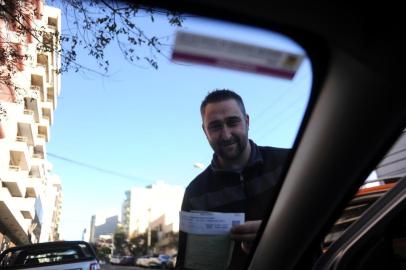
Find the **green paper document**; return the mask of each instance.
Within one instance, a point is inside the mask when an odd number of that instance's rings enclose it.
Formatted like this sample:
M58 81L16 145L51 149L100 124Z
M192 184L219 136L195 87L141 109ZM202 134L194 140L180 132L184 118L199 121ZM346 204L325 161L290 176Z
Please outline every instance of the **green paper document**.
M230 213L208 212L188 212L182 211L180 214L180 230L187 233L187 240L184 266L189 269L200 270L223 270L227 268L230 262L233 253L234 241L231 240L229 235L232 227L244 223L244 213Z

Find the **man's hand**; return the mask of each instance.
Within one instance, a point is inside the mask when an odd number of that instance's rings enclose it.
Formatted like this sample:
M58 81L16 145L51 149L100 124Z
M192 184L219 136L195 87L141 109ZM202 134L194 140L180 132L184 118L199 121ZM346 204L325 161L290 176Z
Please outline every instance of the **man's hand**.
M257 220L253 221L248 221L231 229L231 239L238 241L242 241L241 248L247 253L249 253L253 240L256 238L257 232L262 222L262 220Z

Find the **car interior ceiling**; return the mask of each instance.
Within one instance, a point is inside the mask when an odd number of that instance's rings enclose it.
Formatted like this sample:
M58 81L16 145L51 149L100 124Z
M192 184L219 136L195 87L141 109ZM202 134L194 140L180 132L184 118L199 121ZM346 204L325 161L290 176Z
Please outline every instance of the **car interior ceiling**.
M295 143L296 152L267 225L263 225L263 234L252 257L250 269L268 269L269 264L276 269L301 269L297 263L306 257L314 243L322 239L356 191L405 127L406 108L404 105L405 91L395 91L401 86L399 76L401 68L398 56L401 50L396 32L400 24L392 28L395 18L383 22L378 28L373 13L354 10L341 8L328 3L321 5L306 3L306 9L288 2L232 1L196 1L192 3L184 1L140 1L146 4L174 10L239 22L261 27L268 27L289 36L303 46L312 62L314 77L311 100ZM373 38L381 34L386 38L384 44ZM370 127L375 127L372 133Z

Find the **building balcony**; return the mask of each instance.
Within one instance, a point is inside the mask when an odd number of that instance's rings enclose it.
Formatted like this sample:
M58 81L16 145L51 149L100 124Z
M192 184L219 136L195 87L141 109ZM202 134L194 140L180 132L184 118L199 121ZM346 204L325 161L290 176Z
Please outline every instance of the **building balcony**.
M46 117L42 116L39 123L39 126L44 126L49 127L50 125L50 121L49 117L45 116Z
M35 202L36 198L13 198L15 203L16 203L17 208L19 209L23 217L23 218L31 220L35 218Z
M33 148L32 155L32 157L34 157L33 155L40 155L42 159L46 159L46 146L45 139L43 138L39 138L37 139L37 143ZM38 158L37 156L36 158Z
M16 136L16 141L18 142L22 142L27 143L28 142L28 138L24 136Z
M25 114L23 115L33 116L34 115L34 111L28 109L24 109L23 113Z
M43 35L42 40L43 44L44 44L50 47L50 48L54 48L56 44L55 41L55 31L52 30L52 29L48 29L52 31L49 31Z
M42 186L42 179L38 177L31 175L29 175L27 180L26 193L26 197L33 198L35 198L40 195Z
M10 161L11 165L15 165L19 167L22 170L28 171L30 169L31 165L31 161L30 152L27 143L28 138L24 137L18 136L17 137L15 142L10 144Z
M2 182L3 182L3 186L7 188L10 194L14 197L23 197L25 196L26 188L26 180L28 173L29 172L21 170L19 166L11 165L10 164L8 172L6 173L5 177Z
M30 145L34 145L34 141L37 134L37 131L35 127L34 116L34 111L25 109L23 113L23 114L18 115L17 119L18 135L19 136L26 137L27 139L27 144Z
M42 62L37 62L37 65L43 67L45 70L48 64L45 62L46 63Z
M50 136L49 120L45 119L41 119L40 123L38 125L38 136L45 139L46 142L49 142Z
M55 82L56 75L54 73L54 68L51 68L49 78L49 82L48 80L46 86L48 91L49 88L53 88L56 87L56 80Z
M17 207L15 202L8 189L0 186L0 223L2 223L4 230L8 232L8 236L12 241L18 245L28 244L28 236L26 232L30 223L30 220L25 219Z
M53 113L54 109L53 106L53 102L46 101L48 102L43 102L41 103L42 111L42 117L47 120L48 120L51 126L53 123Z
M57 101L57 94L56 96L54 89L56 88L53 86L49 87L48 86L47 93L47 102L51 102L52 103L52 107L54 111L56 109Z
M53 31L57 31L58 30L56 25L49 24L47 25L48 29L49 29Z
M31 85L30 88L30 90L35 91L39 93L40 93L42 89L40 85Z
M29 180L30 179L35 178L41 178L39 179L45 178L45 172L43 160L33 158L31 169L28 175Z
M33 113L33 117L35 122L39 122L40 112L40 108L38 100L40 96L40 93L36 90L32 90L33 93L36 93L31 95L33 96L31 97L24 97L24 107L27 112L32 111Z
M32 69L31 80L31 85L30 89L39 91L40 95L40 101L45 101L45 98L47 95L45 87L44 88L45 82L44 78L45 76L45 71L44 67L38 66Z
M46 52L37 54L37 60L36 65L42 67L46 70L46 73L48 73L49 68L48 53L44 53ZM48 82L49 76L49 74L46 75L48 76L46 81Z
M46 136L42 134L37 134L36 138L34 142L35 142L35 146L40 145L41 145L45 146L46 144Z
M44 178L45 176L44 164L46 160L45 160L43 155L41 154L34 153L32 154L31 165L32 163L30 174L36 176L34 177Z
M46 64L37 63L37 65L32 68L32 75L38 75L36 76L38 77L31 81L32 86L33 85L44 85L44 80L46 73Z
M32 153L32 158L37 159L44 159L44 154L42 153L34 153L33 155Z

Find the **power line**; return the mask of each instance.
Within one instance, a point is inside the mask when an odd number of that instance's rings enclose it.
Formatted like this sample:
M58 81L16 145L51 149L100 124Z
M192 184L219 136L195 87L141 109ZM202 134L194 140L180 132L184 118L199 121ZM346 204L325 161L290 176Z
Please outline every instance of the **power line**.
M286 112L293 110L291 109L296 109L293 111L297 111L297 108L301 108L301 106L299 107L301 101L303 101L304 93L302 93L294 99L290 104L284 107L276 113L272 114L271 117L267 119L266 123L270 123L271 119L275 119L278 124L282 118L283 121L285 114L286 116ZM269 126L265 126L265 124L264 124L260 126L259 127L257 122L255 126L258 128L253 128L254 131L255 129L255 133L260 136L265 133L269 130L270 130ZM264 131L263 133L264 129L265 127L265 132ZM290 116L289 119L291 118Z
M287 110L291 110L293 105L295 105L303 98L304 98L307 93L299 92L299 96L298 96L288 105L286 105L278 110L277 112L270 114L268 115L271 116L267 118L268 119L263 118L264 121L258 121L258 118L256 117L251 118L251 128L257 133L263 130L266 125L272 120L270 119L275 119L277 122L280 118L280 116L284 116L284 115ZM286 96L286 94L282 94L278 99L273 102L269 105L268 105L266 109L262 111L263 112L259 115L260 117L264 115L264 113L272 107L277 108L278 106L277 102L281 99ZM302 84L305 80L301 80L300 83ZM299 85L294 86L299 88Z
M297 109L293 111L284 118L280 118L280 121L276 124L270 128L267 129L267 132L263 133L256 141L260 141L274 132L281 126L289 122L287 121L289 120L297 115L296 113L300 110ZM268 132L269 131L271 132Z
M97 171L103 173L113 175L119 177L128 179L133 180L135 180L147 182L153 182L150 180L139 177L127 174L123 174L123 173L98 167L94 165L89 164L74 160L51 153L47 153L47 155L52 157L58 159L77 165L83 167Z
M290 85L286 87L282 90L280 91L281 93L275 99L256 115L255 114L255 119L260 119L267 111L273 107L275 107L274 105L278 104L278 102L282 100L290 91L288 91L294 88L300 88L307 78L309 77L308 74L304 74L301 79L297 79L294 85Z

